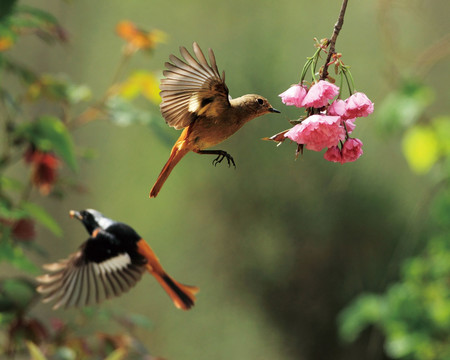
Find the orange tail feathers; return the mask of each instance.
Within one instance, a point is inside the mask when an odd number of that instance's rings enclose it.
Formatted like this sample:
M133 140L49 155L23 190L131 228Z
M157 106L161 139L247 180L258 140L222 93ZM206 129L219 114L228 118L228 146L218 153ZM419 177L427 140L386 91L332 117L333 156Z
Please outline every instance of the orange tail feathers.
M156 197L160 191L163 185L174 168L181 159L190 151L185 145L184 137L185 133L183 132L179 140L175 144L172 149L170 156L168 160L164 166L157 179L150 192L149 198Z
M176 281L165 272L155 254L149 245L142 238L137 244L139 253L146 257L147 261L148 261L147 266L148 271L152 274L170 297L177 308L185 310L189 310L194 304L196 300L195 295L199 290L199 287L185 285Z
M199 290L198 287L185 285L178 282L165 273L161 275L149 269L149 270L170 297L177 308L185 310L189 310L193 306L196 300L195 295Z

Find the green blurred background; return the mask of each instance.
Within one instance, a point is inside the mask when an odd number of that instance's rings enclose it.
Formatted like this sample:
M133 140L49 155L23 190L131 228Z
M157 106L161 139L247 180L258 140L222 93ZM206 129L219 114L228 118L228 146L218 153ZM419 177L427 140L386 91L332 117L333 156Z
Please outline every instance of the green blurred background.
M138 55L133 58L128 69L160 70L171 52L177 54L180 44L190 48L194 40L204 49L214 48L220 70L225 70L231 96L236 97L246 93L260 93L283 113L267 115L248 124L236 135L218 147L232 154L237 164L236 170L225 165L213 167L210 158L190 154L181 161L156 199L148 199L148 192L168 157L172 143L180 132L162 126L164 136L143 125L120 127L105 121L95 122L75 131L75 141L80 148L94 148L97 155L94 160L80 163L79 181L88 188L85 194L69 194L63 201L45 200L45 206L64 228L64 236L60 239L40 228L38 243L51 252L48 258L35 257L40 264L65 257L87 238L84 229L67 215L70 209L95 208L110 217L130 224L150 243L168 272L179 282L200 286L196 307L187 313L175 309L153 278L147 275L130 293L101 305L146 315L153 325L137 334L153 355L173 359L383 359L382 336L370 329L355 343L343 344L337 336L337 313L359 294L366 292L381 292L396 278L402 260L414 254L420 246L420 235L427 225L427 214L421 212L425 195L431 183L430 177L419 177L411 173L401 153L400 139L377 130L377 109L400 71L407 75L419 52L449 31L448 16L450 4L447 0L425 1L392 1L389 14L383 11L387 1L350 1L337 47L345 63L350 65L357 89L366 93L375 104L375 113L368 118L360 119L354 135L363 140L365 153L357 162L341 165L326 162L320 153L309 152L294 162L295 146L286 142L279 147L259 140L289 127L288 119L299 117L298 109L285 107L277 95L298 81L305 58L314 52L313 38L330 37L342 1L278 1L134 0L88 1L27 0L20 2L51 11L69 31L70 44L50 46L25 38L13 53L39 72L67 73L74 82L88 84L98 96L110 84L124 42L114 32L119 20L129 19L145 28L158 28L169 34L167 43L159 46L153 57ZM435 113L448 113L450 64L446 61L438 63L425 79L436 91ZM49 305L39 305L34 312L43 317L75 317L77 310L51 312ZM386 18L402 49L392 48L391 39L384 36ZM155 112L154 120L163 124L163 119Z

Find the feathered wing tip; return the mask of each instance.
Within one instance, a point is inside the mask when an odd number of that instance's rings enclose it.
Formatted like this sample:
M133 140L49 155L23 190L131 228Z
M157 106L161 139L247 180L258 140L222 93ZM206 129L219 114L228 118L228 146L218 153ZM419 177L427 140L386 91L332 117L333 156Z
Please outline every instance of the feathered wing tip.
M43 295L43 302L47 302L56 301L52 309L57 309L61 307L67 308L72 306L79 307L101 303L103 300L118 296L132 288L140 279L145 270L145 266L131 264L128 254L122 254L101 263L89 262L87 263L82 260L82 252L80 251L67 258L56 263L44 265L44 269L50 272L36 278L39 284L37 291Z
M180 52L186 62L184 65L186 65L192 70L203 76L205 79L218 77L220 80L220 75L217 69L215 58L213 51L209 48L209 53L211 65L209 65L201 49L198 44L194 41L193 46L194 54L196 55L197 59L194 58L185 47L180 47Z
M161 81L160 88L162 101L160 105L161 112L168 125L173 127L179 129L189 126L195 117L193 114L197 113L200 108L203 99L216 96L223 97L225 104L228 100L228 90L218 70L215 57L213 51L209 49L209 64L198 44L194 41L193 46L194 53L197 58L196 60L185 47L180 47L180 53L182 56L183 60L174 55L169 56L170 62L164 63L167 69L163 73L165 77Z

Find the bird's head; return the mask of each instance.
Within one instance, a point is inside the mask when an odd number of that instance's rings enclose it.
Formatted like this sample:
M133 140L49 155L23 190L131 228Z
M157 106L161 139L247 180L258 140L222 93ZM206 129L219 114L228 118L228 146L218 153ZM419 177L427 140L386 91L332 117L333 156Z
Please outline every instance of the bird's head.
M85 210L77 211L71 210L69 214L72 218L76 218L82 222L89 234L91 234L96 228L100 228L105 229L111 225L114 221L106 217L98 211L93 209L87 209Z
M280 113L280 111L272 107L272 106L267 99L259 95L255 94L247 94L235 100L239 102L240 107L250 114L255 115L252 117L257 117L269 113Z

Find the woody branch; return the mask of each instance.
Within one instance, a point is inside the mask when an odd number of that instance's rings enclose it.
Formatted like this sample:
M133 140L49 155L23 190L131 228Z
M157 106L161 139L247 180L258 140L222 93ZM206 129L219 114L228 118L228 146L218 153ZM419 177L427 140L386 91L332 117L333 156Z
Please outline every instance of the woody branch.
M321 80L325 80L327 78L328 74L328 67L332 57L336 52L335 49L336 41L344 22L344 18L348 0L343 0L343 1L338 19L334 27L334 29L333 33L331 37L328 41L329 45L329 49L325 64L322 71Z

